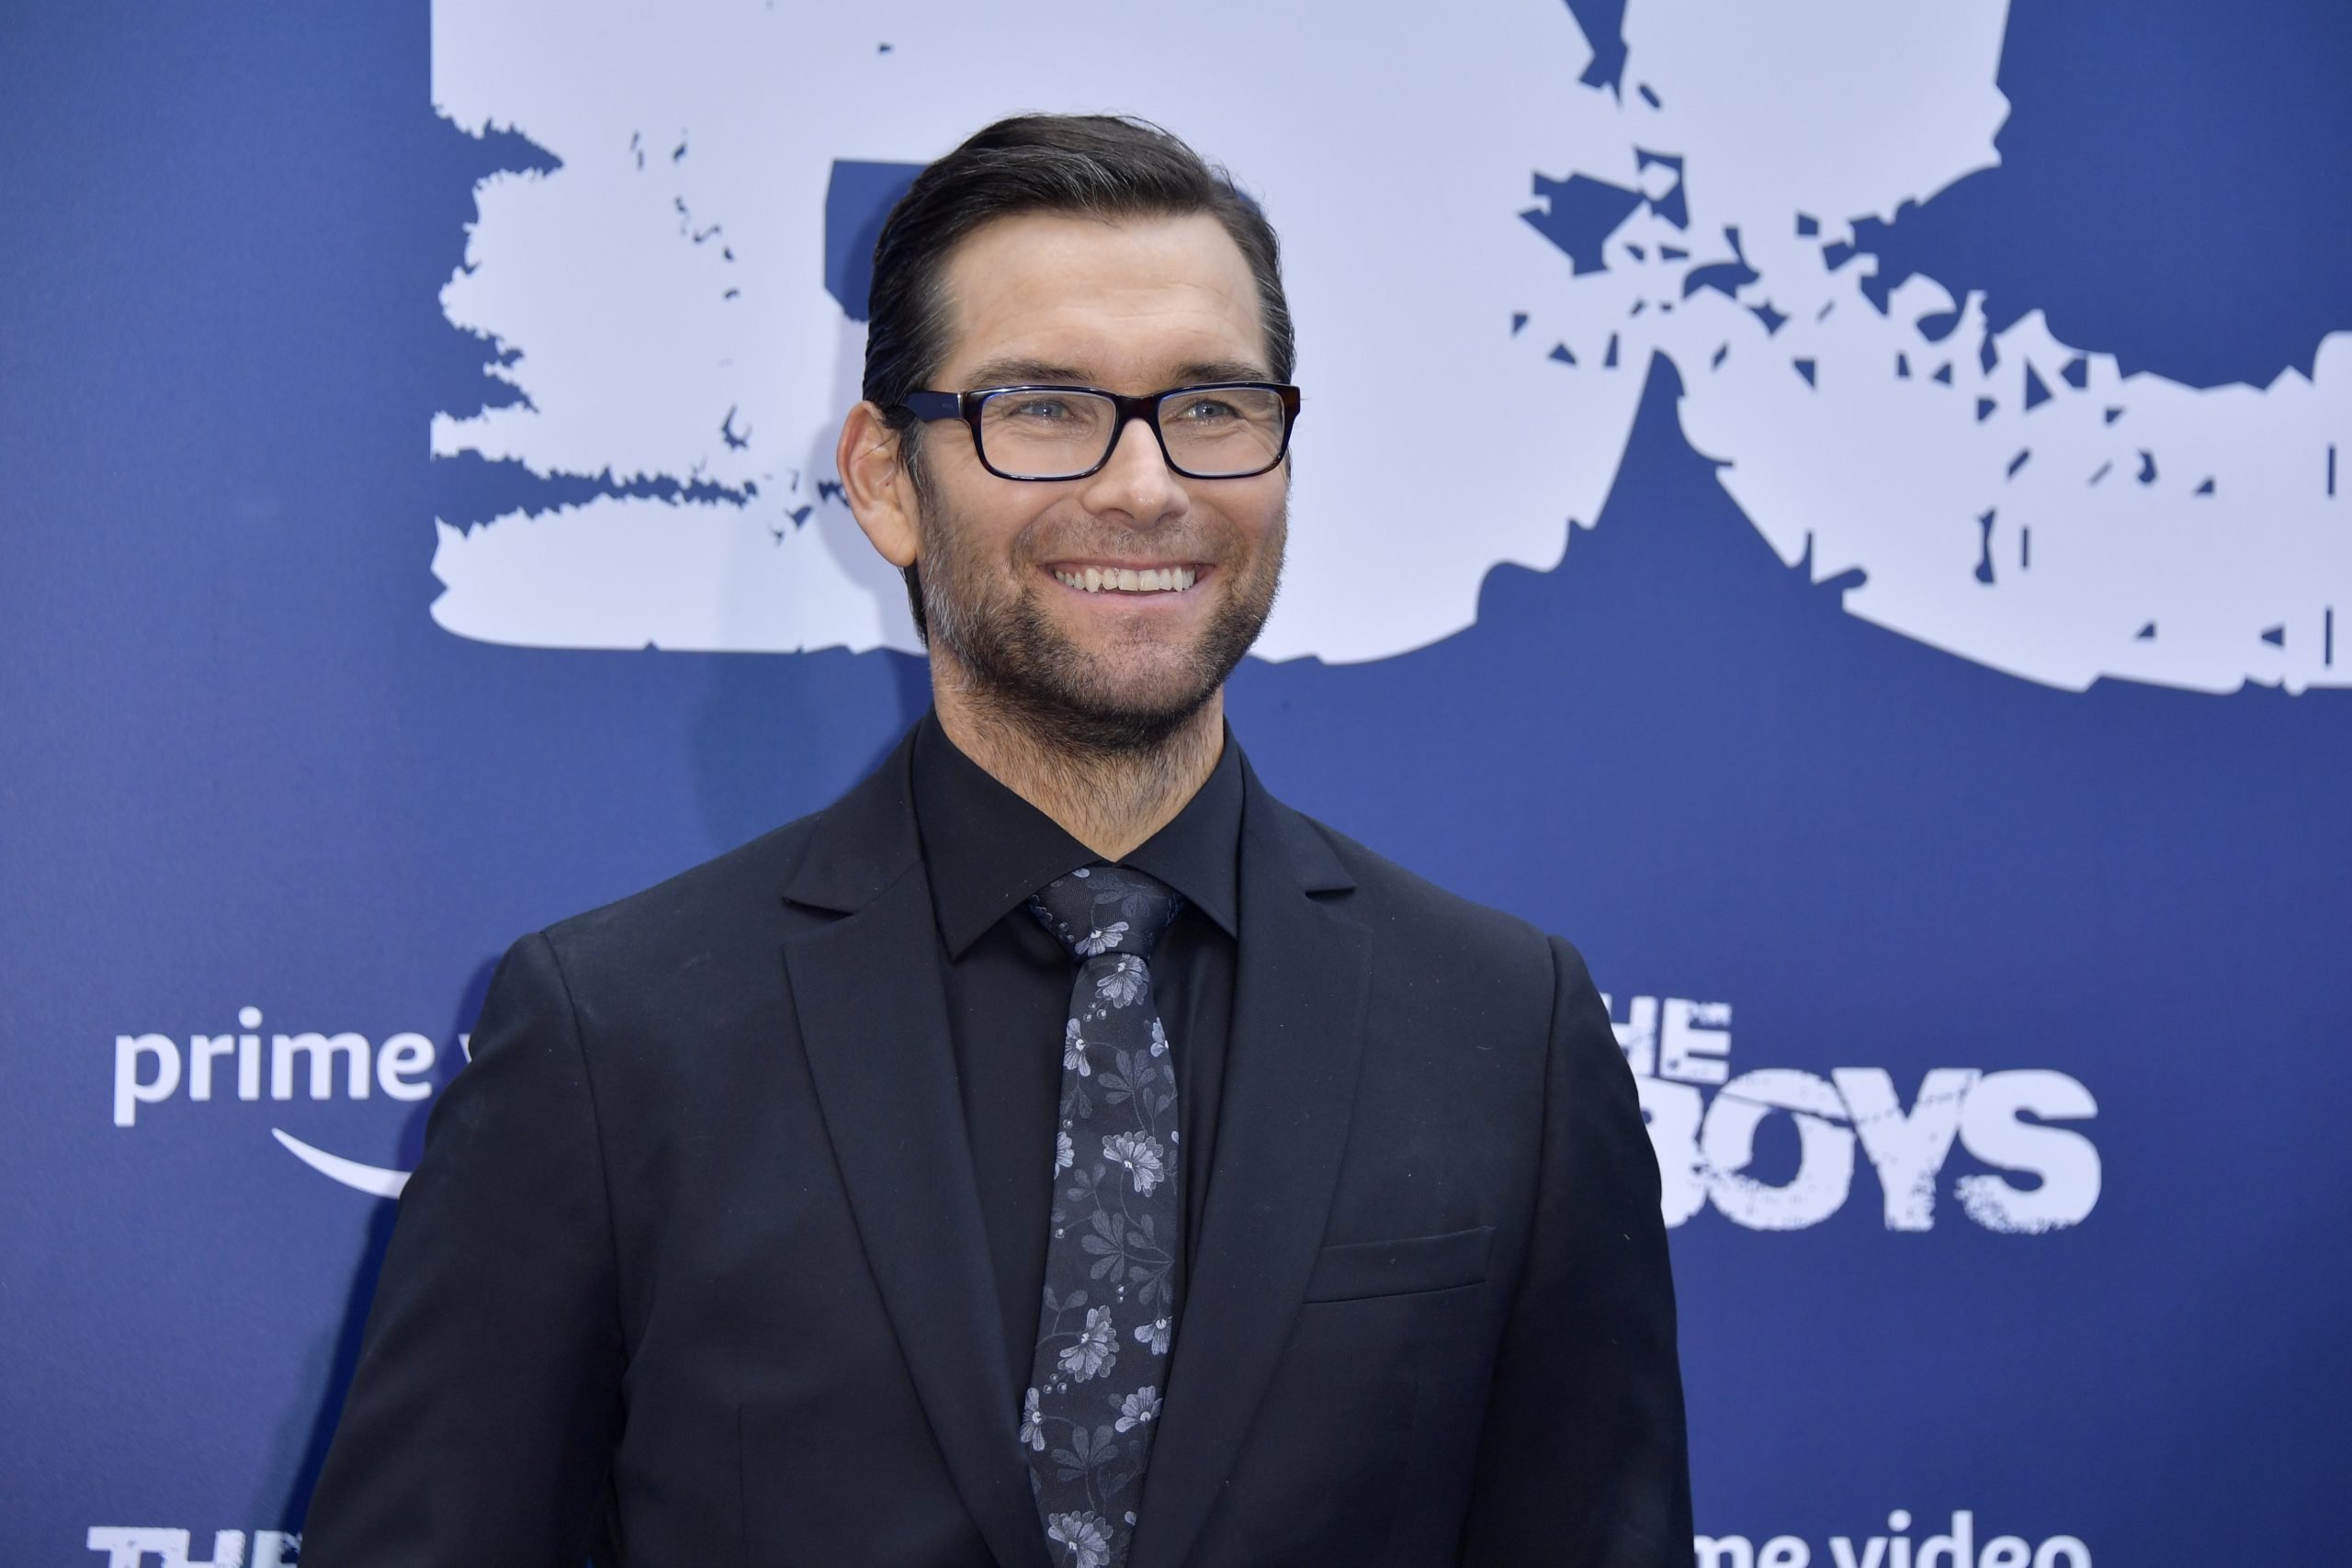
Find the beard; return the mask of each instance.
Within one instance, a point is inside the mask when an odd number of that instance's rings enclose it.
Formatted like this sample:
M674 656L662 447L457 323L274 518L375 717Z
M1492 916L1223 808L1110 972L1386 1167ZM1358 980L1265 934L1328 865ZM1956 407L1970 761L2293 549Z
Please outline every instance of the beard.
M1254 643L1271 613L1279 581L1286 533L1286 512L1278 513L1254 557L1221 559L1213 581L1232 577L1208 623L1183 646L1166 645L1137 625L1126 644L1100 650L1081 648L1052 622L1033 563L1044 558L1037 524L1014 539L1015 583L1006 583L998 564L958 542L973 537L925 494L919 508L920 586L931 642L946 650L962 668L973 696L1050 750L1104 758L1133 756L1159 750L1204 708Z

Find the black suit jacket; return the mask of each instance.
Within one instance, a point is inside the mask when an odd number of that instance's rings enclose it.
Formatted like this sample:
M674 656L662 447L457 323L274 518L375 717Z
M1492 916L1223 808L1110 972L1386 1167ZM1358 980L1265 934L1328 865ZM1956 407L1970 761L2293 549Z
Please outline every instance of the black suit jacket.
M1019 1411L970 1168L904 747L842 801L650 891L516 942L493 980L466 1066L437 1104L388 1251L357 1370L307 1522L309 1568L571 1563L586 1550L602 1568L788 1564L1046 1568L1050 1560L1014 1434ZM1132 1568L1287 1564L1688 1565L1691 1536L1674 1312L1656 1170L1627 1068L1579 957L1521 921L1447 895L1274 800L1247 775L1238 976L1216 1159L1139 1512Z

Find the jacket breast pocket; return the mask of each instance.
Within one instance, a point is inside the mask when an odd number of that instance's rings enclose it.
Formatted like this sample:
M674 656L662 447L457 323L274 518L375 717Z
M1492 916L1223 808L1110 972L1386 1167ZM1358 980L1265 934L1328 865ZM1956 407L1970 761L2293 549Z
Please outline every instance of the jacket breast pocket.
M1305 1294L1307 1302L1332 1302L1441 1291L1485 1281L1493 1227L1482 1226L1446 1234L1323 1247L1319 1252Z

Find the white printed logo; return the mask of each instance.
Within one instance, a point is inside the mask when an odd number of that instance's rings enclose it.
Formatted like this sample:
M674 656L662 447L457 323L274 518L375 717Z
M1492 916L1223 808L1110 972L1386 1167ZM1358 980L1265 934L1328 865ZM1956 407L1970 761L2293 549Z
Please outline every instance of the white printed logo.
M252 1533L252 1556L248 1559L246 1532L235 1530L216 1531L209 1561L191 1561L191 1532L184 1529L92 1526L86 1533L87 1550L107 1554L107 1568L295 1568L299 1556L300 1534L261 1529Z
M188 1035L184 1054L178 1040L160 1033L120 1034L115 1037L112 1096L113 1122L121 1129L137 1126L139 1111L182 1096L193 1102L262 1100L266 1079L269 1100L294 1101L300 1085L311 1100L367 1100L378 1092L394 1101L413 1103L430 1099L439 1047L429 1035L410 1032L392 1033L377 1045L355 1032L261 1034L262 1010L248 1005L237 1015L243 1032ZM379 1197L398 1198L410 1176L404 1171L353 1161L314 1146L281 1128L272 1127L272 1137L308 1167L345 1185ZM469 1035L458 1036L459 1053L469 1055Z
M602 481L594 499L437 531L435 621L464 637L542 647L770 650L915 646L898 580L858 536L830 469L832 437L862 374L863 329L826 290L825 214L838 161L923 163L996 115L1040 105L1141 111L1234 165L1283 232L1306 389L1289 579L1258 652L1342 661L1396 656L1470 626L1487 574L1503 563L1552 570L1611 491L1654 353L1680 373L1684 433L1781 558L1824 581L1861 568L1849 613L1999 671L2074 690L2105 675L2218 693L2254 680L2296 689L2352 682L2335 613L2352 592L2352 333L2324 341L2312 376L2204 390L2120 368L2098 345L2061 343L2036 312L1991 334L1980 302L1916 276L1874 304L1854 229L1995 164L2006 0L1889 7L1876 0L1627 0L1623 89L1577 84L1592 51L1561 6L1402 6L1349 35L1344 70L1301 69L1334 46L1329 6L1275 3L1251 11L1251 49L1146 9L1107 8L1080 28L1006 30L992 12L940 0L871 8L494 1L435 8L432 83L438 112L470 133L512 127L554 155L559 168L488 177L444 313L486 342L520 401L435 416L432 450L518 462L534 474ZM1569 193L1599 197L1605 223L1566 233ZM1070 83L1117 83L1116 103L1072 103Z
M1641 1106L1662 1176L1662 1208L1668 1226L1683 1224L1709 1204L1736 1224L1761 1231L1795 1230L1818 1224L1843 1208L1853 1188L1857 1145L1876 1174L1889 1231L1931 1230L1940 1174L1955 1145L1993 1170L1958 1176L1951 1189L1968 1217L1989 1230L2036 1235L2082 1223L2102 1190L2100 1156L2086 1135L2052 1122L2090 1119L2098 1109L2088 1090L2074 1077L2052 1070L1939 1067L1927 1071L1906 1110L1891 1073L1877 1067L1837 1067L1826 1077L1784 1066L1730 1073L1731 1009L1727 1003L1635 996L1613 1029L1635 1077ZM1770 1184L1750 1174L1760 1128L1775 1114L1787 1115L1796 1131L1799 1161L1786 1180ZM2038 1179L2020 1187L2003 1172Z
M1931 1535L1915 1544L1906 1533L1914 1523L1908 1510L1897 1508L1888 1516L1889 1535L1870 1535L1859 1542L1845 1534L1828 1538L1828 1562L1831 1568L2093 1568L2089 1547L2075 1535L2053 1535L2035 1543L2017 1535L1994 1535L1978 1547L1974 1512L1967 1509L1954 1510L1947 1532ZM1694 1540L1695 1568L1811 1568L1817 1562L1811 1545L1801 1537L1779 1534L1758 1542L1742 1534L1698 1535Z

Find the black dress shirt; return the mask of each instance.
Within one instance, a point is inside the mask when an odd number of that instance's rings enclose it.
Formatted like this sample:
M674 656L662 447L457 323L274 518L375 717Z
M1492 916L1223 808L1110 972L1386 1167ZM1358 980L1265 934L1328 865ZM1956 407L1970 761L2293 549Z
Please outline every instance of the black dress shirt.
M918 728L912 757L913 800L935 916L955 1060L989 1256L994 1265L1014 1387L1030 1382L1047 1239L1064 1032L1077 968L1062 946L1025 908L1026 898L1048 882L1101 858L962 753L929 713ZM1178 1084L1185 1235L1178 1289L1195 1255L1214 1150L1236 974L1238 871L1244 792L1238 750L1228 731L1216 769L1177 817L1120 863L1148 874L1182 894L1185 904L1152 953L1153 994L1171 1047Z

